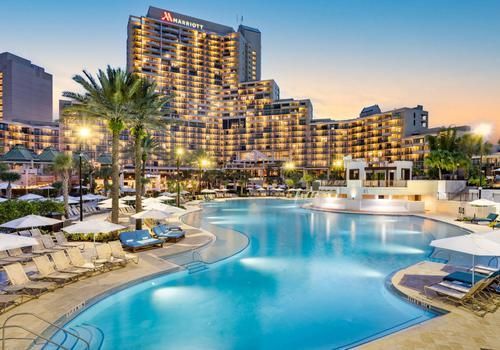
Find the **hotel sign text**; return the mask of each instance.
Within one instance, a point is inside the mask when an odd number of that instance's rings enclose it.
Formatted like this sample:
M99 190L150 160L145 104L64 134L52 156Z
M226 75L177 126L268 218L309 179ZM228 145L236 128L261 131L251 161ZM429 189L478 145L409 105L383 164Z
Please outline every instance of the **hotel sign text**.
M170 12L164 11L162 17L160 18L164 21L165 21L182 25L196 29L203 30L204 25L199 23L174 17L172 15Z

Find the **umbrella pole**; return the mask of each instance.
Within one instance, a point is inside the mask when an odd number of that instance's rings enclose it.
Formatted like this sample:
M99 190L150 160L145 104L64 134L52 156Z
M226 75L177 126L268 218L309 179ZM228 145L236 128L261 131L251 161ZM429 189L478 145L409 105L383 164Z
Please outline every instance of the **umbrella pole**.
M472 287L473 287L475 283L474 284L475 280L475 255L472 255Z

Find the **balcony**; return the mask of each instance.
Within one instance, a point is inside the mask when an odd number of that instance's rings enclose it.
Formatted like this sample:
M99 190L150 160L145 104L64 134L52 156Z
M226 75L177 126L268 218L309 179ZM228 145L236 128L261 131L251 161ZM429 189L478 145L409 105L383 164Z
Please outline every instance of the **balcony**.
M363 187L407 187L407 181L405 180L364 180L363 183Z

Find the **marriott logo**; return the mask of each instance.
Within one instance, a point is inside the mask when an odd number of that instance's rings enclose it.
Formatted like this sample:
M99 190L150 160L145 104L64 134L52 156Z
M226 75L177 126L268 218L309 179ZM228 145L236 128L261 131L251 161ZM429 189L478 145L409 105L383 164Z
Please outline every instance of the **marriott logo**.
M164 11L161 20L165 21L182 25L196 29L203 30L204 25L202 24L187 20L174 17L173 17L171 13L167 11Z

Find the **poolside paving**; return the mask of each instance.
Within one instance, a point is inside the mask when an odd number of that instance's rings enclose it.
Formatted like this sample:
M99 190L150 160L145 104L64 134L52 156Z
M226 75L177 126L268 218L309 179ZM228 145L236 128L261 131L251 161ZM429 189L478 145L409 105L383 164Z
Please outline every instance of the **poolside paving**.
M439 279L449 273L444 264L427 262L421 262L399 271L392 278L393 285L401 292L411 298L447 311L448 313L423 323L364 345L359 348L364 349L451 349L455 350L464 349L500 349L500 310L498 309L493 313L488 313L484 317L480 317L461 307L457 307L439 300L426 297L422 290L425 283L408 284L408 278L418 279L419 275L423 281L430 276Z
M0 325L9 317L15 314L27 312L39 315L53 323L59 321L63 318L71 315L94 298L101 296L112 290L119 290L130 283L139 282L151 276L179 271L182 268L167 257L192 251L205 246L215 240L215 236L209 232L183 225L186 232L186 237L178 243L166 243L163 248L159 248L138 252L140 258L138 264L130 263L125 267L77 281L51 292L45 294L36 299L31 300L1 315L0 316ZM47 329L48 324L28 316L20 316L14 324L29 324L29 329L40 334ZM25 340L7 340L6 349L25 349L31 343ZM9 329L6 337L27 337L28 333L20 329ZM87 247L90 248L91 244L86 242ZM27 270L31 270L28 265Z

